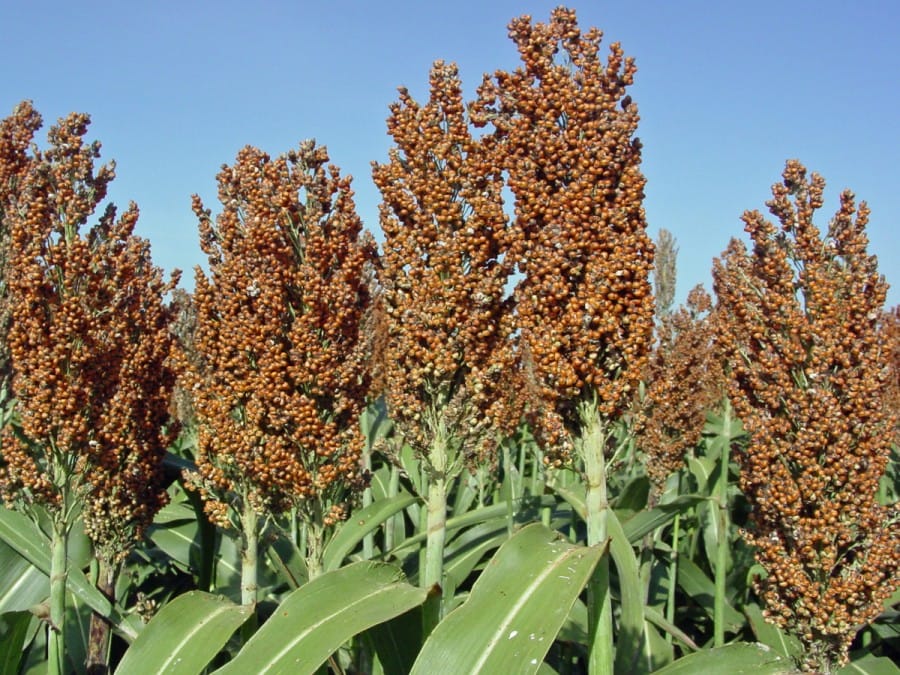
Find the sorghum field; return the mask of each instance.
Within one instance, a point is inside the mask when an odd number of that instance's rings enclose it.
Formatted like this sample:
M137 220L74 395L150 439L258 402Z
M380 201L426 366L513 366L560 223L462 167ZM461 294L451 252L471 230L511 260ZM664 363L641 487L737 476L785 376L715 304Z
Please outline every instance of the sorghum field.
M898 423L900 396L900 308L885 308L886 284L866 240L867 206L846 189L836 214L822 214L826 181L792 158L773 187L767 213L745 211L745 229L714 262L712 292L696 287L683 307L673 307L677 243L665 229L654 243L646 232L638 105L628 93L637 69L621 47L578 25L574 11L558 7L545 23L521 16L508 26L522 63L486 77L468 102L454 64L434 62L424 103L401 88L386 125L394 149L371 170L381 198L378 245L357 216L352 186L321 145L306 141L276 158L248 145L218 175L219 204L193 203L207 265L188 294L152 263L149 242L134 236L137 205L118 211L103 200L116 171L89 137L89 116L74 113L52 125L43 149L34 140L43 119L27 100L0 122L0 422L0 674L505 673L896 673L900 646Z

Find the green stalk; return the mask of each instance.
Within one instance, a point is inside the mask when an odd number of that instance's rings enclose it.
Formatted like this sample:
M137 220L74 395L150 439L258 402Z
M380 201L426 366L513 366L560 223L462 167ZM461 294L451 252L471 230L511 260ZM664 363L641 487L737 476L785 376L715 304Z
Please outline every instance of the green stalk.
M578 444L584 466L586 482L586 496L587 542L589 546L599 546L604 544L608 538L607 525L609 509L606 475L605 451L609 434L599 415L595 401L578 406L581 425L581 438ZM600 560L588 585L588 611L590 640L589 655L589 672L593 675L612 675L614 660L612 612L610 593L610 578L609 555L604 555Z
M50 574L50 625L48 629L48 675L63 675L69 671L65 666L65 634L64 630L66 603L67 565L67 546L69 529L65 519L65 509L52 525L51 559Z
M374 558L374 533L369 533L363 537L363 558L367 560ZM372 465L371 448L367 442L363 455L363 460L364 470L371 475ZM363 508L370 506L373 502L373 495L371 486L367 486L363 492L362 501Z
M241 635L244 645L250 639L256 630L258 625L255 609L257 604L258 588L258 553L259 517L250 504L246 494L243 499L241 517L240 515L242 544L241 559L241 601L243 606L251 608L254 612L241 627Z
M730 449L731 409L730 402L726 401L723 413L723 431L726 436L722 442L720 462L720 471L716 488L717 498L717 506L718 532L716 556L714 612L714 646L719 647L725 645L726 568L727 564L729 543L728 532L729 521L727 497L729 457Z
M669 574L669 585L667 591L666 620L672 625L674 625L675 615L675 607L679 552L678 549L678 543L680 535L680 524L681 514L676 514L674 519L670 559ZM673 642L672 633L666 632L666 641L670 646Z
M443 573L443 560L446 535L447 500L446 479L442 474L441 476L432 476L429 482L426 506L427 510L426 526L427 530L425 568L422 586L427 589L435 585L441 585Z
M395 531L398 522L402 522L402 515L391 516L383 525L384 547L384 551L390 551L394 548ZM388 497L395 497L399 492L399 485L400 471L397 466L392 465L388 485Z
M324 551L324 527L319 523L314 522L309 524L306 545L306 563L308 575L308 580L312 580L319 576L323 573L323 567L322 558Z

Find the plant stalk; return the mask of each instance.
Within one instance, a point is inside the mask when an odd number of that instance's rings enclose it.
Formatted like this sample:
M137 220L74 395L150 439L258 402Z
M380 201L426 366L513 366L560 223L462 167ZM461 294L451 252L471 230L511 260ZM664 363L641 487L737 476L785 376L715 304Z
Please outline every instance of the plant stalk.
M48 628L48 675L64 675L69 671L65 666L65 621L67 578L67 548L69 528L65 520L65 508L63 514L56 518L52 526L51 558L50 573L50 624Z
M242 604L248 607L255 608L257 602L258 588L258 549L259 519L258 515L245 497L243 505L243 511L241 515L242 537L242 548L241 561L242 565L241 596Z
M595 403L582 403L580 407L581 437L578 444L584 466L586 482L586 496L587 542L589 546L602 546L608 538L608 522L609 506L607 488L605 452L609 434L601 420ZM588 608L590 643L589 650L589 672L593 675L612 675L614 663L613 630L610 584L609 555L605 554L600 560L588 585Z
M107 618L96 612L92 612L90 622L87 661L87 674L92 675L106 675L109 671L109 655L111 628ZM102 558L97 558L98 570L97 587L111 602L115 603L115 585L116 571L115 566Z
M726 569L728 557L729 539L728 534L729 520L727 494L729 459L731 442L730 433L732 419L730 402L726 400L723 413L723 431L726 436L721 444L720 471L716 488L718 529L715 576L714 621L714 647L724 646L725 640Z

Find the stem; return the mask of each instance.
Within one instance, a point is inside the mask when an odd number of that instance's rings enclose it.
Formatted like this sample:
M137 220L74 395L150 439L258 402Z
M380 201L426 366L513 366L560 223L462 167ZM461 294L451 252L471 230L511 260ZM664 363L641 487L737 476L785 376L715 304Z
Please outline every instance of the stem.
M259 526L258 515L249 504L249 500L245 497L243 504L243 511L241 515L242 537L242 551L241 560L242 564L241 597L243 606L255 608L257 602L258 586L258 542Z
M425 571L422 582L422 586L427 589L435 585L441 586L443 574L443 559L446 536L447 495L446 486L446 480L444 476L433 476L429 482L427 501L426 505L427 511L426 525L427 529Z
M62 513L53 524L52 529L50 580L50 624L48 628L48 675L63 675L68 672L65 663L65 634L64 629L66 604L67 568L67 545L69 528L65 521L65 508Z
M714 646L719 647L725 645L726 570L729 544L728 531L729 522L727 496L729 456L731 441L730 435L731 423L731 409L730 402L726 401L723 413L723 430L727 436L722 443L720 462L720 471L716 488L717 494L717 508L718 530L715 575L714 622Z
M674 626L677 577L678 569L678 543L680 535L680 522L681 514L676 514L674 520L670 558L669 575L669 585L667 591L666 620ZM672 633L666 632L666 641L670 646L673 642Z
M394 546L394 534L399 522L402 523L402 516L395 515L390 517L383 525L384 535L384 550L387 552L392 550ZM392 465L388 486L388 497L395 497L399 492L399 485L400 471L397 466Z
M587 542L589 546L599 546L604 544L608 539L607 526L609 507L606 477L605 451L609 434L601 420L595 402L580 404L581 437L578 445L584 465L586 482ZM592 675L612 675L614 659L612 613L610 593L610 577L609 556L605 554L600 560L588 585L588 610L590 642L589 671Z
M324 550L324 528L321 524L315 523L309 524L306 546L306 562L309 582L323 573L323 565L322 558Z
M87 671L89 675L106 675L109 671L108 665L110 642L110 625L107 618L93 611L90 622L87 661ZM114 596L116 571L115 566L102 558L98 558L98 571L97 588L112 602L116 601Z
M375 557L374 534L371 532L363 537L363 559L370 560ZM363 455L363 467L367 474L371 474L372 466L371 448L367 442ZM373 503L373 495L371 486L367 486L363 491L362 500L363 509Z

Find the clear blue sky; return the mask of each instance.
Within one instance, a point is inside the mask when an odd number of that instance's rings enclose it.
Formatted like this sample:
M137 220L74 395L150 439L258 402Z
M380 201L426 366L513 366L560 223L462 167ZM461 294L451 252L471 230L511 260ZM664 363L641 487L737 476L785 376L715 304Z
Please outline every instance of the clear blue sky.
M445 2L291 1L19 2L0 0L2 83L0 87L0 115L7 116L18 101L31 98L48 123L72 110L92 114L91 137L102 141L104 158L117 160L118 174L110 197L121 206L134 199L142 209L138 232L151 240L158 265L186 270L183 286L193 287L193 266L203 262L189 196L197 191L216 212L215 173L248 143L277 156L309 137L328 146L334 162L355 178L358 206L367 227L377 234L377 194L370 179L370 161L385 160L389 144L384 121L400 84L424 99L430 63L437 58L458 62L467 91L474 92L483 72L517 66L516 50L505 34L510 18L527 13L543 21L558 2L471 0ZM696 283L709 284L711 263L732 236L743 236L740 215L747 208L762 208L787 159L795 157L826 177L829 197L819 227L826 227L841 188L850 187L871 205L870 241L888 281L900 287L900 172L899 2L818 0L731 2L678 0L572 1L584 29L595 24L637 60L639 71L631 94L641 109L649 230L671 229L680 244L678 300ZM888 305L900 304L900 288L890 290Z

